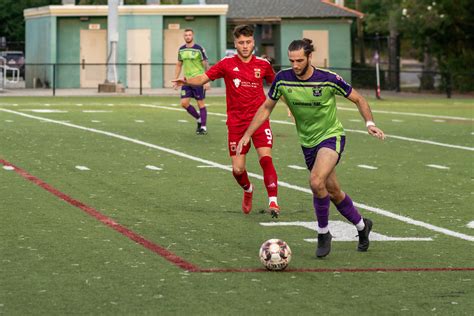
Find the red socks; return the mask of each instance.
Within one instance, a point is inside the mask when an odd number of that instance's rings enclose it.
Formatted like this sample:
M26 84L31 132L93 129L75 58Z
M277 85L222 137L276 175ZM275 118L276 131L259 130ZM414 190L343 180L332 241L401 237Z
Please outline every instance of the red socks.
M251 184L250 183L246 169L242 174L239 175L234 172L233 173L234 178L235 178L238 183L244 190L248 190L249 189Z
M277 174L272 161L272 157L268 156L264 156L259 161L262 168L263 169L264 183L268 193L269 198L270 197L276 197L278 193L278 181Z

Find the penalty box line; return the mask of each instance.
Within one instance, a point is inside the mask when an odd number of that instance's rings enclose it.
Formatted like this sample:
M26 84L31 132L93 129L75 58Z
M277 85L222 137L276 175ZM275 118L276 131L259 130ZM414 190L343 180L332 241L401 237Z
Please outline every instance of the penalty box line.
M233 168L215 162L197 157L175 150L142 141L114 133L64 122L23 113L2 108L0 108L0 111L2 111L18 115L25 117L70 127L82 130L104 135L159 150L177 156L202 163L211 166L231 172ZM386 210L359 203L354 201L355 206L383 216L398 220L406 223L425 228L429 230L444 234L450 236L469 241L474 242L474 236L469 235L457 232L420 221L404 216L396 214ZM312 194L312 190L305 188L282 181L278 181L279 186L306 193ZM247 173L252 177L258 179L263 180L263 176L253 173Z
M173 253L163 247L148 240L91 207L77 200L62 192L24 170L7 161L0 158L0 163L13 169L17 174L71 205L82 210L87 214L109 227L135 242L157 254L169 262L180 268L189 272L198 273L246 273L271 272L265 269L247 268L201 268L187 261ZM310 268L288 269L282 272L293 273L345 273L376 272L444 272L467 271L474 271L474 267L458 267L424 268L417 267L413 268L336 268L332 269L328 268Z

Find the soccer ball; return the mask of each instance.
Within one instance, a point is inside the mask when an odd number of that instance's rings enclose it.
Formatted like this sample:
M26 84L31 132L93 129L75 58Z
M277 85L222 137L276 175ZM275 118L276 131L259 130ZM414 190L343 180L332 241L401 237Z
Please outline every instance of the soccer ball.
M288 265L291 259L292 252L290 248L286 242L282 240L278 239L269 239L262 244L260 248L259 254L260 260L265 267L269 270L275 271L284 270Z

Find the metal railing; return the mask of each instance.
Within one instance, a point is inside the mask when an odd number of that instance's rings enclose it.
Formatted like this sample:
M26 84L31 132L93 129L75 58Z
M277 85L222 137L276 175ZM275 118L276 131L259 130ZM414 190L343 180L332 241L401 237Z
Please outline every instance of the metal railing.
M98 85L106 81L106 64L102 63L29 63L24 65L24 78L20 79L20 70L9 66L3 67L3 81L5 89L25 88L30 89L52 89L52 95L56 95L56 89L97 89ZM395 72L387 70L386 65L381 64L379 76L380 80L380 89L384 90L417 92L423 91L422 86L423 80L431 81L432 92L445 94L450 98L454 79L458 76L474 78L474 73L456 74L437 72L424 72L420 70L402 70ZM125 94L132 90L142 96L145 91L171 87L171 81L174 77L175 64L155 63L116 63L119 82L125 89ZM377 79L375 65L368 65L363 67L355 67L347 68L333 67L327 68L339 74L354 87L358 89L376 89ZM291 67L288 65L274 65L275 71ZM218 85L223 86L222 80Z

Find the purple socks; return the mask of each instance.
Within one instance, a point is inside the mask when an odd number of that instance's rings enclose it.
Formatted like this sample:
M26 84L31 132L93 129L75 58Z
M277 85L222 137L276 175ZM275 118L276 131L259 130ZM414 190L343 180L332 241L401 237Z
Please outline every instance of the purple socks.
M207 116L207 108L205 107L201 108L200 109L200 116L201 120L201 124L204 128L206 126Z
M330 205L330 199L329 195L323 198L318 198L315 196L313 196L313 203L318 223L318 227L320 228L324 228L328 226L329 209Z
M186 109L187 112L196 119L196 120L200 118L200 116L197 112L195 108L191 105L189 105Z
M345 197L342 202L339 203L336 207L341 214L348 220L355 225L359 223L361 220L361 216L360 214L353 204L353 202L350 197L346 194L345 193Z

